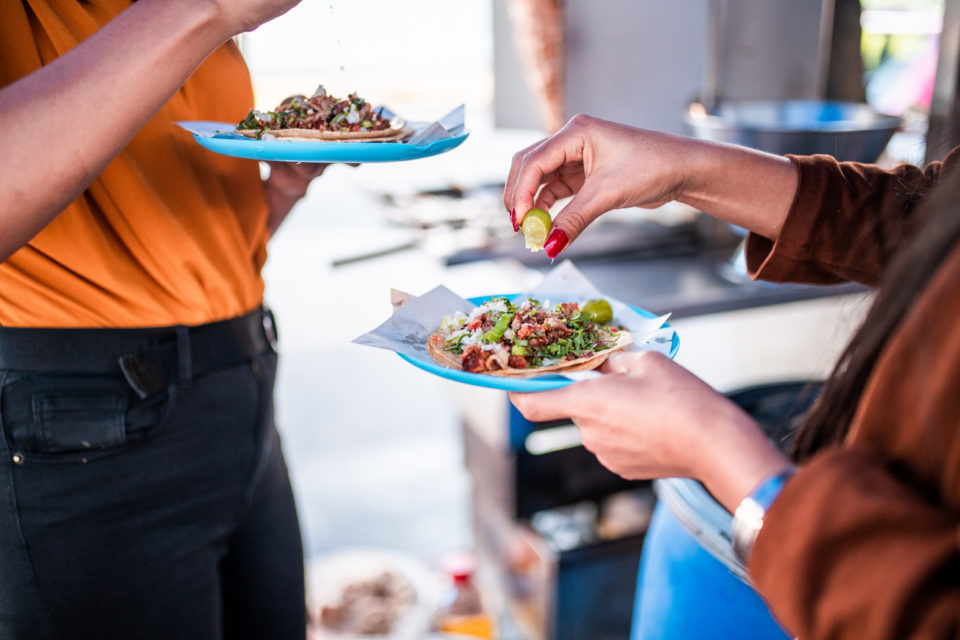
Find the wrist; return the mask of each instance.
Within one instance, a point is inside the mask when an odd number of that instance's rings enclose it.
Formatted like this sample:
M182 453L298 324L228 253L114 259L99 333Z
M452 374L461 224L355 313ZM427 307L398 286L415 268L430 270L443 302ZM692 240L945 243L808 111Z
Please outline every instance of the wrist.
M709 447L701 453L698 477L718 502L732 513L745 496L764 479L791 465L789 459L773 444L753 418L732 402L713 408L712 419L713 428Z
M284 184L286 180L275 178L273 172L265 181L266 187L270 193L277 197L298 200L306 195L307 189L310 183L304 184Z
M675 146L670 152L672 156L679 159L677 165L677 173L674 183L674 199L678 202L702 209L701 205L705 198L705 194L709 194L715 191L710 185L710 180L719 173L723 173L722 169L718 167L709 144L699 139L675 136Z
M684 180L678 200L722 220L775 240L792 203L798 180L798 172L792 161L787 158L732 144L694 139L688 139L689 148L685 149Z
M207 0L200 2L193 1L193 8L198 18L202 22L204 30L211 35L217 46L246 31L255 28L256 24L249 25L244 23L241 17L233 14L232 7L220 0Z

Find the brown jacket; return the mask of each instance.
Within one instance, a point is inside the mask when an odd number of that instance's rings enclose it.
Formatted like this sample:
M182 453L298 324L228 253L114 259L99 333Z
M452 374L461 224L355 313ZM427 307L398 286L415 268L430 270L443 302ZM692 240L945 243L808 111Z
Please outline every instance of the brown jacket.
M802 639L853 639L960 638L960 316L960 247L954 248L888 342L868 382L845 444L818 454L802 467L769 511L748 569L755 583L783 625ZM796 198L777 243L752 235L748 242L748 263L752 274L763 279L827 283L849 280L876 284L890 257L910 234L916 204L936 182L944 165L933 164L923 169L903 165L889 172L870 165L839 163L827 156L793 157L801 176ZM955 151L943 164L955 162L960 155Z

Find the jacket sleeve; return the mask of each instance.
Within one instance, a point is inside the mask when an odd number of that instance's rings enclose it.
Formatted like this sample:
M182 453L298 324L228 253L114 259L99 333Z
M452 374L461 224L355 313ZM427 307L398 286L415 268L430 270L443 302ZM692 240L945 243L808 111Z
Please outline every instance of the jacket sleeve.
M750 277L773 281L824 284L853 281L872 286L876 284L890 258L911 232L918 205L936 184L943 169L960 159L960 147L952 151L943 162L932 163L923 168L904 164L888 171L870 164L837 161L829 155L788 156L796 165L799 175L798 187L780 235L776 242L753 233L748 236L746 255Z
M769 510L752 555L749 568L752 579L780 622L799 638L845 640L953 639L960 638L960 515L914 490L896 476L881 456L862 448L835 449L812 460L795 476Z
M849 433L841 445L820 452L805 462L768 511L748 566L752 580L782 624L805 640L960 639L960 333L955 328L960 309L960 247L955 247L935 272L878 357L860 399Z

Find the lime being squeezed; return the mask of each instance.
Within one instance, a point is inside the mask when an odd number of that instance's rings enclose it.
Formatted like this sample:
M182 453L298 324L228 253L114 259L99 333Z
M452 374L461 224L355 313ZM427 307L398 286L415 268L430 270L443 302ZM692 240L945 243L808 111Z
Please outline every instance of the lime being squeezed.
M545 210L538 208L532 208L527 212L522 221L520 226L520 230L525 240L525 247L535 252L542 249L551 229L552 221L550 214Z

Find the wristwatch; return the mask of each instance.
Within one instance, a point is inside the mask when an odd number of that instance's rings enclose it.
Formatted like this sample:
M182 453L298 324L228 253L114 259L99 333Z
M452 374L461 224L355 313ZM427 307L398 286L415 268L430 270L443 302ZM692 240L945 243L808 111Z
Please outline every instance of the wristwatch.
M762 528L765 515L790 478L795 474L796 468L791 465L782 471L763 480L749 495L744 498L735 510L732 523L733 550L737 558L746 566L756 538Z

